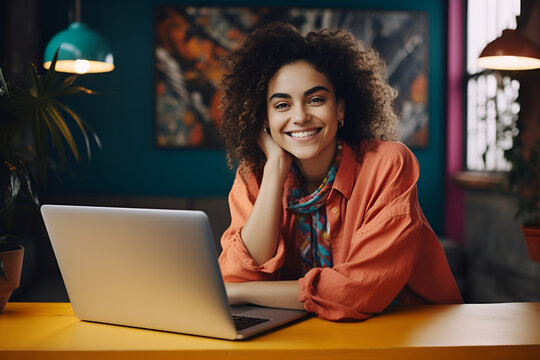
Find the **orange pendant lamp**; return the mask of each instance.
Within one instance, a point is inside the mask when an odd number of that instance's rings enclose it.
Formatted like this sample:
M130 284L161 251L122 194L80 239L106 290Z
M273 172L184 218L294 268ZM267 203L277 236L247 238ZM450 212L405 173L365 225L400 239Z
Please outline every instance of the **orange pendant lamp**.
M531 41L522 35L516 30L505 29L501 36L488 44L483 50L478 60L478 65L484 68L502 70L530 70L540 68L540 49Z

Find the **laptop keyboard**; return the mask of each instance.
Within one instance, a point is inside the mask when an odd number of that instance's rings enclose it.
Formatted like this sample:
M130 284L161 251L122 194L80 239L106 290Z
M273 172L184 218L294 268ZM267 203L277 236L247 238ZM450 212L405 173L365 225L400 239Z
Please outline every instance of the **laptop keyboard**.
M271 319L258 318L241 316L239 315L233 315L233 318L236 330L239 331L259 324L270 320Z

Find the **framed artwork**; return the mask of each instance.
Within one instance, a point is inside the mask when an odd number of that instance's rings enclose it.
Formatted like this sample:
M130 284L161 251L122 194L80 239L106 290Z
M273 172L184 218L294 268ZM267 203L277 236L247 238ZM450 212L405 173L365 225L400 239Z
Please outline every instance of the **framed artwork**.
M223 148L223 142L219 134L220 113L219 109L220 97L216 89L222 74L219 62L221 57L240 45L246 35L260 25L277 20L285 21L294 25L304 33L327 27L340 27L351 31L367 46L377 50L386 63L389 82L398 92L396 107L400 120L399 131L401 141L413 148L426 147L428 143L429 110L428 105L428 13L416 11L369 11L357 9L334 9L312 8L192 6L157 6L155 10L155 134L157 147L168 147Z

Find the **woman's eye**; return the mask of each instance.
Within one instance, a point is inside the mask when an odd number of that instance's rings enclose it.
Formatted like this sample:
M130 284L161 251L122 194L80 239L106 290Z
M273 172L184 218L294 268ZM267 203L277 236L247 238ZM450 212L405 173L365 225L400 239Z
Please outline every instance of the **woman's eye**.
M274 108L277 109L284 109L288 107L289 105L286 103L279 103L275 105Z
M311 99L310 98L309 103L313 103L318 104L324 102L324 98L320 97L315 97Z

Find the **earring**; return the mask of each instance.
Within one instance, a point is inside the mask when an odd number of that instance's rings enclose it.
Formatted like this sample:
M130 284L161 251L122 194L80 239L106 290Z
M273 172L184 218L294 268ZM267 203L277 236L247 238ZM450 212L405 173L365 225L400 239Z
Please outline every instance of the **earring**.
M264 125L264 132L270 135L270 130L268 126Z
M342 118L341 117L338 121L338 125L340 128L344 126L344 119Z

